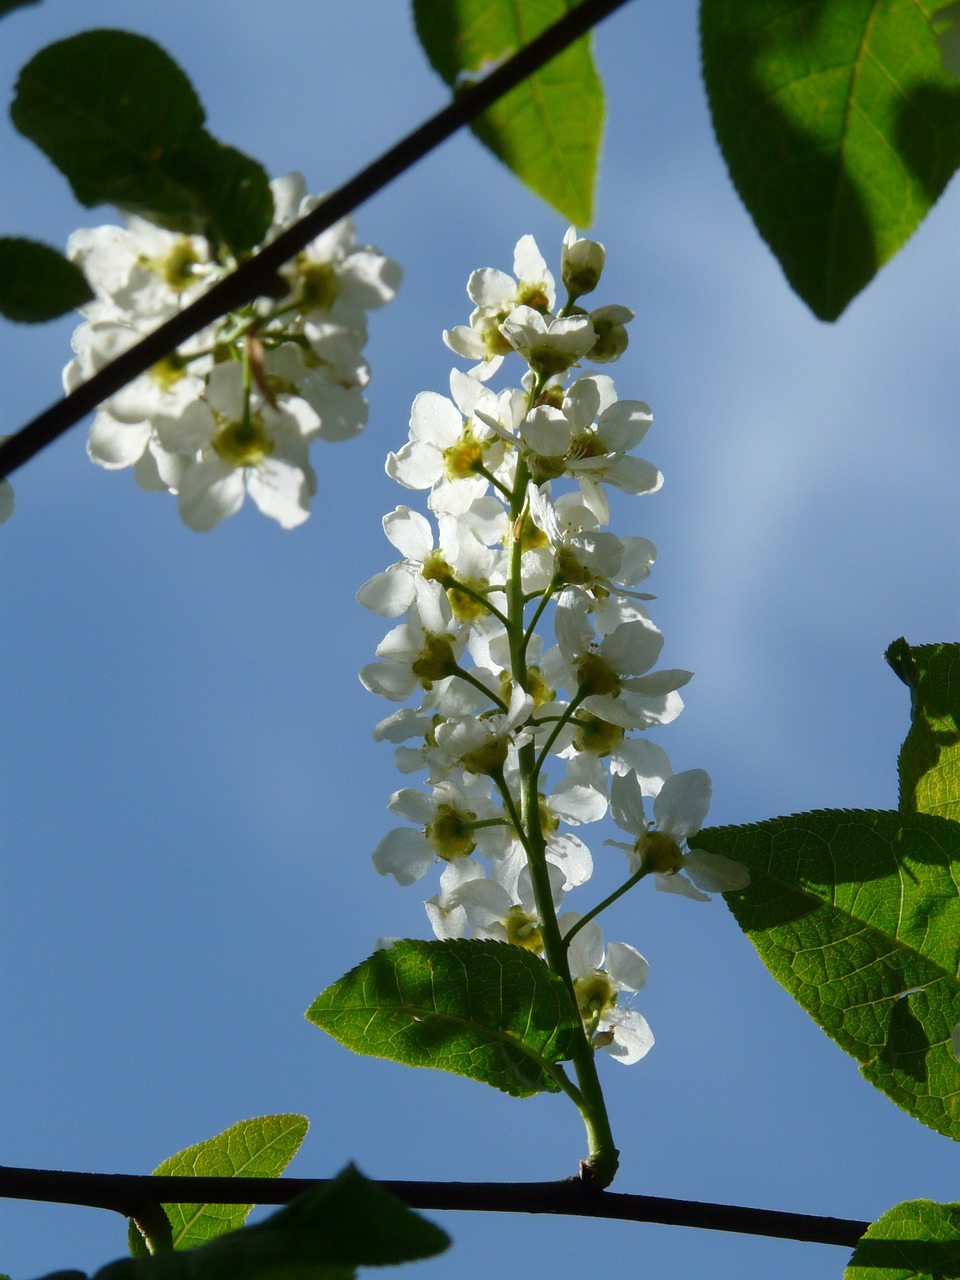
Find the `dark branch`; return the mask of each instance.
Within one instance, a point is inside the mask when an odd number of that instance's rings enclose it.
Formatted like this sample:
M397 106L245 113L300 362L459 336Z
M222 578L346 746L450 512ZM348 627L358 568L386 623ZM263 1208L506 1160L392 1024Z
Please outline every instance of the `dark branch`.
M577 1178L558 1182L524 1183L463 1183L383 1181L378 1184L416 1209L559 1214L702 1228L850 1247L854 1247L869 1226L869 1222L659 1197L595 1191ZM325 1184L326 1180L253 1178L229 1179L210 1177L93 1174L0 1167L0 1197L82 1205L113 1210L131 1218L140 1215L145 1206L158 1203L284 1204L307 1190Z
M195 301L58 402L49 407L0 446L0 479L12 473L108 398L207 325L258 296L269 294L279 268L321 233L361 205L575 41L627 0L585 0L480 82L457 96L454 101L396 144L331 195L323 203Z

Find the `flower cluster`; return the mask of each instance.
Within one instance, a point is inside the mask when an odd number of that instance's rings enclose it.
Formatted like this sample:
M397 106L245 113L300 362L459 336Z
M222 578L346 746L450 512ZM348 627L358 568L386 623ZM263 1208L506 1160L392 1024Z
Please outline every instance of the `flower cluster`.
M601 280L605 250L569 230L563 242L562 279L568 296L558 314L555 281L531 236L518 241L512 276L494 269L477 270L469 279L470 323L443 334L448 347L476 364L468 372L452 371L449 397L425 391L413 403L408 443L387 458L386 471L407 489L425 491L433 519L400 505L382 523L401 559L363 585L357 597L368 609L397 621L359 677L370 691L405 704L377 726L374 737L394 743L401 773L426 772L426 789L401 788L388 807L410 825L390 830L372 855L377 870L411 885L440 863L439 889L425 904L436 937L498 939L538 953L569 982L591 1042L626 1063L640 1059L654 1043L649 1028L629 1000L646 982L647 962L631 945L605 942L594 917L632 884L652 872L658 886L705 898L697 886L726 890L747 882L743 867L686 847L707 813L711 781L701 769L674 775L664 751L642 735L678 716L689 671L657 667L664 638L648 615L643 585L657 554L648 539L611 533L608 489L644 496L661 488L658 468L634 454L653 420L645 402L619 399L611 376L582 369L581 361L608 364L624 352L632 312L619 305L588 311L577 302ZM558 911L566 894L590 880L594 859L575 831L609 812L628 833L628 878L618 891L584 914ZM521 386L494 392L488 381L512 352L526 364ZM552 644L538 628L552 607Z
M346 440L363 430L368 409L362 393L370 377L364 355L366 312L391 300L399 283L399 267L375 249L357 245L352 221L345 219L319 236L280 272L276 297L261 298L217 321L105 402L97 412L88 441L89 457L108 470L132 467L137 482L146 490L174 492L185 524L206 531L239 509L247 493L264 514L290 529L306 520L316 483L308 452L312 440ZM71 341L75 355L64 371L64 388L71 390L192 301L237 264L223 249L216 253L205 238L166 231L138 217L128 217L126 227L108 226L76 231L68 241L68 256L83 269L95 295ZM273 180L274 221L267 234L268 241L320 201L307 195L299 173Z

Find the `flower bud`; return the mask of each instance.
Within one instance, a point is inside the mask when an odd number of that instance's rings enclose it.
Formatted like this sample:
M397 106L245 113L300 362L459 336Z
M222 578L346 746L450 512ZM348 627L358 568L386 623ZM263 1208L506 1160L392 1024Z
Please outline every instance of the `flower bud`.
M561 263L561 272L563 283L571 299L593 291L599 282L605 262L605 250L602 244L590 240L577 238L575 229L572 225L564 235Z
M588 359L597 363L611 362L619 358L627 348L628 338L625 325L634 318L634 313L626 307L610 305L598 309L589 314L597 337L594 344L587 354Z

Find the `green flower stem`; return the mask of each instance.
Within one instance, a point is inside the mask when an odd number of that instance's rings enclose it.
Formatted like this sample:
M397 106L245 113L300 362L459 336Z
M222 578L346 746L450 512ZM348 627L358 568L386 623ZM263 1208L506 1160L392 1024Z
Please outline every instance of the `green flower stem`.
M485 477L504 497L508 502L512 500L512 494L510 489L506 486L491 472L486 467L481 464L477 464L474 469L476 473Z
M569 947L570 943L579 931L622 896L648 874L647 869L642 869L635 873L624 883L583 916L563 937L564 947Z
M172 1226L161 1203L148 1203L139 1208L133 1220L144 1239L151 1254L172 1252L174 1248Z
M552 746L561 731L572 718L575 711L588 694L586 689L581 687L562 715L558 717L553 729L546 740L536 761L535 768L537 778Z
M560 1063L544 1064L546 1070L556 1081L560 1088L573 1102L581 1111L584 1105L583 1095L574 1083L569 1078Z
M540 601L524 633L522 644L525 652L537 624L553 595L560 585L555 577L542 594Z
M468 670L455 663L453 674L476 688L495 703L501 711L506 712L509 708L507 703L493 692Z
M576 995L567 957L567 951L554 908L546 855L546 840L541 826L538 781L540 772L535 745L531 741L519 749L520 790L520 815L512 798L503 798L527 856L547 964L562 979L576 1008ZM572 1058L579 1088L578 1106L587 1132L588 1158L581 1164L582 1176L600 1189L607 1187L615 1175L619 1160L596 1067L595 1052L584 1030L577 1038ZM506 590L512 679L526 690L530 687L526 658L527 637L524 632L524 602L521 578L522 541L517 530L525 503L529 471L522 455L518 461L513 492L510 497L509 568ZM539 378L529 394L533 404L543 385ZM497 789L509 794L501 773Z
M242 358L242 384L244 400L243 416L242 421L245 428L250 427L250 401L253 379L252 364L248 346L245 342L243 349Z
M505 614L489 601L488 597L463 583L451 575L441 583L445 591L453 589L473 599L499 620L505 627L509 627L509 621Z

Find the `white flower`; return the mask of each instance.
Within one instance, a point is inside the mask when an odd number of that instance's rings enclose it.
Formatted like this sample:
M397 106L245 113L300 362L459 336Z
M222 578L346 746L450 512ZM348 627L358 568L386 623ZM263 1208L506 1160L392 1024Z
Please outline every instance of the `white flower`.
M708 810L711 796L711 781L705 770L693 769L667 777L654 793L653 812L655 824L646 822L642 785L634 773L616 776L611 781L611 812L616 824L637 837L632 846L611 840L605 842L625 850L632 873L646 868L655 874L656 888L703 901L709 900L708 894L699 891L724 892L745 888L751 882L747 868L726 856L683 846L699 831Z
M549 376L565 370L586 355L596 340L596 334L588 316L546 319L541 313L527 306L520 306L511 312L509 318L501 323L500 330L510 344L527 362L537 374Z
M156 324L198 297L223 270L210 258L209 245L204 238L165 230L135 215L126 215L126 229L111 225L77 230L68 238L67 257L82 269L96 296L96 300L81 310L84 315L96 315L108 303L117 315L151 317Z
M631 494L653 493L663 485L661 472L646 460L628 455L641 442L652 423L652 412L643 401L617 400L612 380L602 374L580 378L571 385L564 399L563 412L570 425L571 439L566 471L585 484L603 481Z
M512 690L509 705L506 711L481 718L463 717L447 720L435 730L436 752L431 758L431 774L442 774L457 766L471 773L494 775L505 768L510 755L526 739L526 735L513 733L526 723L533 709L533 698L517 684Z
M386 464L387 474L404 486L413 489L434 489L430 504L434 510L460 515L487 491L488 480L478 472L477 467L496 468L503 454L503 444L483 421L472 416L479 405L486 403L490 410L496 411L496 397L475 380L454 369L449 377L453 401L435 392L423 392L416 397L412 407L408 443L396 453L389 453Z
M646 983L649 967L644 957L629 944L611 942L604 951L602 931L595 921L591 921L578 931L569 944L568 959L579 1009L586 1030L596 1048L603 1048L622 1064L629 1065L646 1055L655 1042L646 1019L619 998L625 994L628 998L641 990ZM560 931L566 936L581 917L579 913L565 913L559 919Z
M183 456L186 465L177 489L181 516L187 525L197 531L207 531L240 508L247 492L261 511L285 528L293 528L309 518L309 498L316 489L316 479L308 458L308 439L316 432L317 418L306 402L295 396L278 396L276 409L258 396L245 396L240 362L232 361L215 366L208 380L205 400L194 402L178 417L158 416L155 429L166 452Z
M555 630L560 651L568 666L565 682L569 688L585 691L584 708L600 718L628 729L668 723L678 715L683 705L676 691L690 680L691 673L675 668L649 672L659 656L663 643L662 634L647 618L634 609L627 614L628 618L599 639L595 638L589 619L589 604L582 592L567 587L561 595L555 617Z
M388 806L393 813L419 825L420 829L396 828L389 832L378 845L372 856L375 867L383 875L393 875L400 885L408 885L421 878L437 858L450 863L466 860L484 840L491 827L474 828L474 822L501 818L500 810L489 800L489 782L477 778L458 782L448 779L436 785L431 796L408 787L394 793Z
M593 523L591 511L582 504L567 504L561 509L554 505L545 486L539 487L532 482L528 487L529 512L533 522L546 536L553 552L549 566L549 575L543 586L556 579L561 585L574 584L585 590L600 588L603 598L616 586L627 596L636 594L624 589L646 579L657 552L646 538L632 537L622 540L612 533L583 528L584 520ZM529 589L525 576L525 589Z
M405 701L418 686L429 689L436 683L456 674L458 657L463 648L463 639L458 634L449 604L438 585L417 578L417 600L410 608L408 620L391 630L377 648L376 653L384 662L368 664L360 673L360 680L368 690L394 701Z
M320 234L280 272L288 282L301 312L309 320L322 314L323 319L353 330L363 330L366 311L378 308L393 299L400 284L401 271L398 265L375 248L357 245L354 224L350 218L345 218ZM266 239L273 239L279 231L322 204L325 196L307 194L303 176L294 172L271 182L275 208L274 224Z
M441 877L441 892L425 902L426 912L437 937L443 939L470 935L479 939L505 941L538 955L543 951L540 924L529 868L523 865L511 889L506 886L511 869L503 862L493 864L490 877L485 877L479 864L459 862L447 867ZM554 911L563 899L562 874L552 865L548 870Z
M473 621L486 616L482 603L466 594L465 587L487 598L491 579L503 558L484 545L470 527L447 515L439 517L440 545L435 547L432 528L424 515L400 505L382 519L383 527L388 539L406 559L402 562L368 580L357 593L358 602L373 612L389 617L399 617L416 598L416 583L419 576L438 582L446 588L456 616L462 621Z
M421 739L418 747L399 745L394 753L394 762L399 772L410 773L429 768L432 754L435 750L433 738L437 725L445 719L461 716L476 716L489 707L489 696L482 693L474 686L454 677L448 677L434 683L432 688L426 692L420 708L402 708L380 722L373 731L374 740L402 744L414 739Z
M524 235L517 243L514 256L514 279L498 269L486 268L473 272L468 282L467 292L476 307L470 318L470 326L459 326L443 333L443 340L448 347L466 358L481 361L469 373L483 382L494 374L512 347L499 326L517 307L525 306L541 312L551 312L555 303L555 282L532 236Z

